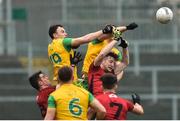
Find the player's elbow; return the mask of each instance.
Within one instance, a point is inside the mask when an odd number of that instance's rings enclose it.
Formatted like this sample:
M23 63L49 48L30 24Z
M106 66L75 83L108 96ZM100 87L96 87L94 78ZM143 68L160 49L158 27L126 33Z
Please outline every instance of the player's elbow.
M102 110L97 111L96 119L99 120L105 119L104 118L106 114L106 109L104 108L100 109Z
M105 107L104 109L99 111L99 112L102 116L104 119L106 112Z
M134 106L134 109L132 110L133 112L134 113L138 115L143 115L144 114L144 110L142 106L141 105L136 103Z
M106 109L105 108L101 109L100 113L101 112L104 116L106 113Z
M140 113L140 115L143 115L144 114L144 110L143 109Z
M124 68L125 68L129 65L129 61L127 60L122 62L124 64Z
M143 115L144 113L143 107L142 109L138 109L140 110L136 113L139 115Z
M142 106L142 105L139 104L139 115L143 115L144 114L144 110Z
M144 110L136 110L138 111L133 111L134 114L139 115L143 115L144 114Z

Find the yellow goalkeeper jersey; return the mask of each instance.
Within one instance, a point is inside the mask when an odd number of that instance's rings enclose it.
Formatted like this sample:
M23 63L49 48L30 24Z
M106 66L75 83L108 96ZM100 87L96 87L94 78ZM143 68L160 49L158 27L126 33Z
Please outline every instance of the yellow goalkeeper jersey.
M89 104L90 103L94 100L94 98L92 94L84 89L76 86L72 84L64 84L52 93L50 95L48 99L48 108L54 108L56 109L55 120L87 120L87 115Z
M58 78L58 71L60 67L65 66L70 66L70 54L74 55L74 52L72 48L71 50L71 46L72 38L64 38L62 39L56 39L52 40L52 41L48 46L48 56L50 60L53 65L54 70L53 71L54 76L53 80L57 80ZM74 71L74 80L77 80L77 68L75 68Z
M84 73L88 73L89 69L89 68L91 64L101 51L103 47L104 48L108 43L107 40L101 41L97 39L94 40L88 44L88 47L85 57L83 64L82 72ZM122 56L120 51L116 48L113 48L112 51L113 52L118 55L118 60L120 61L122 60Z

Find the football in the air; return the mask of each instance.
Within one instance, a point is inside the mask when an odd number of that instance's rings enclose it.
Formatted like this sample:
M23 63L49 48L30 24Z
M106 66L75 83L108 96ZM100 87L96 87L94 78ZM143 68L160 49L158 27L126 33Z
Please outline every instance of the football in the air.
M157 21L158 21L163 24L167 24L169 22L173 19L173 13L171 9L167 7L162 7L158 9L156 13L156 17Z

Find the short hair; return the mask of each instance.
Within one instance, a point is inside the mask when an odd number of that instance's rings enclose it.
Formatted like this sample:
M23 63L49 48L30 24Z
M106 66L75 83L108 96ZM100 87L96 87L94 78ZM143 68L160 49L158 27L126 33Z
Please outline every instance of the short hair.
M114 87L117 83L117 78L114 74L110 73L105 73L104 75L100 77L101 82L102 80L103 88L106 89L110 89L114 88Z
M72 77L73 73L72 69L68 66L64 66L60 68L58 72L58 74L59 80L65 83L70 81Z
M49 27L49 35L51 38L52 40L54 38L53 35L56 31L58 27L64 27L60 24L56 24L58 25L53 25Z
M38 90L40 89L39 85L38 80L40 77L39 76L42 72L43 71L39 71L33 74L33 75L29 77L29 81L32 87Z
M117 62L118 58L118 55L113 52L109 52L105 57L109 57L107 56L113 57Z

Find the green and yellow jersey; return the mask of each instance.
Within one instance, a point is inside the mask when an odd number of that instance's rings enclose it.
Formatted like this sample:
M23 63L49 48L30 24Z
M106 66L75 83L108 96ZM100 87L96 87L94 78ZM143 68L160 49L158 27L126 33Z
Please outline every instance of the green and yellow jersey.
M72 38L63 38L61 39L56 39L52 40L52 41L48 46L48 56L50 60L53 65L54 70L53 71L54 76L53 80L57 80L58 78L58 71L60 67L65 66L70 66L70 54L72 54L73 56L74 53L73 49L71 47ZM77 80L77 68L75 68L74 73L74 79Z
M63 85L52 93L50 95L48 99L48 108L56 108L55 120L87 120L87 114L89 105L94 99L93 95L89 92L82 88L76 86L72 84L63 84Z
M87 74L89 70L89 68L91 64L101 51L103 47L104 48L108 43L108 40L101 41L101 40L96 39L94 40L88 44L88 47L85 57L83 64L82 73L83 73ZM113 48L112 51L113 52L118 55L118 60L120 61L122 60L122 56L120 51L116 48Z

